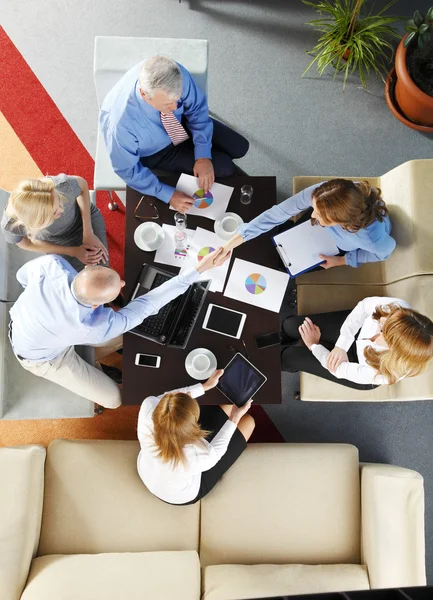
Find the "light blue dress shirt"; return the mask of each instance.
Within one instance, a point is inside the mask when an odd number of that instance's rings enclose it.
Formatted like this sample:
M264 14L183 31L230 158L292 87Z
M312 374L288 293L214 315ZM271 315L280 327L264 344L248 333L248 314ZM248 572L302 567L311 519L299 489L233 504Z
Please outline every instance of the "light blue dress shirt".
M163 183L146 167L141 164L140 158L153 155L171 144L171 140L161 123L160 112L148 104L141 96L138 81L138 76L143 62L128 71L107 95L102 104L99 121L114 171L131 187L142 193L152 195L168 203L174 192L174 188ZM188 71L179 63L182 77L182 93L178 103L178 107L173 113L180 122L185 117L193 138L195 159L211 158L213 123L209 116L206 96L196 85Z
M101 344L126 332L138 325L147 317L158 312L163 306L187 290L190 285L199 279L199 273L195 268L173 278L150 292L135 299L119 311L101 306L94 309L77 301L71 288L72 282L77 273L67 261L58 255L48 255L30 261L18 270L17 279L25 289L9 312L13 322L12 337L12 345L15 353L26 359L37 361L53 360L69 347L75 345Z
M338 248L346 252L345 257L346 264L354 268L364 263L382 261L388 258L395 248L397 242L390 236L391 228L391 223L389 216L385 216L382 222L376 220L368 226L356 232L350 232L338 225L328 226ZM262 213L250 222L242 225L237 232L243 237L244 241L248 241L270 230L276 226L284 223L290 218L311 207L313 191L324 182L304 189L290 198Z

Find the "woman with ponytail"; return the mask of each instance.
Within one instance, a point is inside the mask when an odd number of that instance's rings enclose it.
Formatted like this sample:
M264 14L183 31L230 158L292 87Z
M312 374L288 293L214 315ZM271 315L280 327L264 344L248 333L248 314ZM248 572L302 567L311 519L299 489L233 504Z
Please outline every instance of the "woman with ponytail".
M141 449L138 458L137 466L140 477L150 492L165 502L178 505L193 504L206 495L216 484L246 448L246 443L255 428L254 419L247 413L251 405L251 399L241 409L234 405L208 406L200 406L195 399L216 386L224 370L218 370L204 383L171 391L157 397L150 396L144 400L140 409L138 421L138 437Z
M413 310L403 299L384 297L370 297L363 300L351 311L343 311L305 316L292 316L284 319L282 329L282 369L289 372L304 371L355 389L370 390L379 385L392 384L401 379L418 375L424 370L433 356L433 322L427 317Z
M89 191L87 182L82 177L60 174L39 179L22 180L11 193L1 221L1 227L8 243L15 244L26 250L41 253L52 253L64 256L78 272L86 265L107 264L109 259L107 247L105 224L101 213L90 201Z
M395 240L390 236L391 224L387 210L379 189L373 188L365 181L356 182L344 179L334 179L307 188L261 214L250 222L241 226L233 238L226 243L225 250L218 259L219 262L235 247L287 222L290 218L306 210L306 214L299 220L298 224L310 218L314 224L328 228L341 252L341 256L321 256L323 262L321 267L325 269L337 266L348 265L355 268L364 263L382 261L389 257L396 245Z

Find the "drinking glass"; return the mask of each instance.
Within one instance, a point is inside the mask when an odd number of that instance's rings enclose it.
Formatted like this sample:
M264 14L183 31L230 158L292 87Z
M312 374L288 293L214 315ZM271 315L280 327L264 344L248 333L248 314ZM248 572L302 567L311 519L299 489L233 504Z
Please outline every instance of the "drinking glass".
M185 231L181 230L177 230L174 236L175 246L176 250L186 250L187 248L187 235Z
M241 189L241 193L240 200L242 204L246 205L250 203L252 198L253 192L253 187L250 185L243 185Z
M187 223L187 215L183 213L179 212L176 212L174 216L175 225L177 230L182 230L186 229Z

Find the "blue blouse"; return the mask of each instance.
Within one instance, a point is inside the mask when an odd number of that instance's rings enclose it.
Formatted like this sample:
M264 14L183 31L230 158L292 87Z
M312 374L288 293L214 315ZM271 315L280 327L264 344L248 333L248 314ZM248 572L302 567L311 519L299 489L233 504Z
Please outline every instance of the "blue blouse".
M397 242L390 236L391 228L391 222L388 216L384 216L382 223L377 220L366 227L356 232L347 231L339 225L334 225L328 227L335 239L335 243L340 249L346 252L345 257L346 264L355 268L364 263L382 261L388 258L395 248ZM320 186L323 182L307 188L262 213L250 222L242 225L237 232L243 237L244 241L248 241L270 230L276 226L284 223L291 217L312 206L312 195L315 189Z

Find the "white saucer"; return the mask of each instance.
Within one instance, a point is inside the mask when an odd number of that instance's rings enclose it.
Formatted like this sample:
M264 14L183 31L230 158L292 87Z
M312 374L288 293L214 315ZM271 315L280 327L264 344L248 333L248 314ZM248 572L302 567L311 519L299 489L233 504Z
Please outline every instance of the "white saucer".
M228 212L224 214L219 218L214 221L214 230L218 237L225 240L231 239L236 233L239 228L244 222L240 216L232 212ZM235 231L227 233L222 227L221 222L226 217L231 217L235 219L237 223L237 227Z
M141 250L148 251L154 251L161 247L164 241L165 237L165 232L159 224L151 222L144 222L137 227L134 233L134 240L136 244ZM151 242L147 242L145 238L148 231L153 229L156 234L156 238Z
M203 380L208 379L217 368L217 360L214 354L210 350L203 348L196 348L190 352L187 356L185 360L185 368L188 374L194 379L199 380ZM197 356L202 354L206 355L210 362L209 368L205 371L201 372L197 372L193 365L193 359Z

